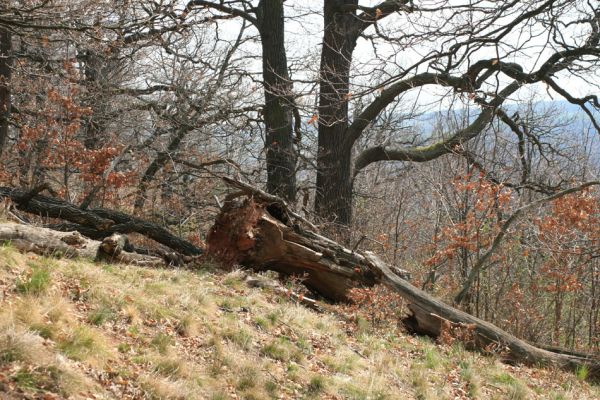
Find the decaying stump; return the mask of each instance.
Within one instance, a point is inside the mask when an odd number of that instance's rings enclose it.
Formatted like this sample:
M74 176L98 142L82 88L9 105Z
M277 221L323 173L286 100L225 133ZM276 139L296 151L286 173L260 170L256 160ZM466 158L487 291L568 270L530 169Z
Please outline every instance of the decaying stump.
M301 229L299 225L287 225L275 217L268 211L269 205L250 199L242 203L234 201L226 202L207 238L208 253L226 265L238 264L252 267L258 270L272 270L288 275L306 275L305 285L311 289L332 300L347 300L346 296L349 289L361 286L371 286L381 280L381 273L364 255L354 252L323 236L311 231Z
M243 201L233 197L239 197L239 193L228 198L207 237L208 253L226 265L240 264L258 270L273 270L288 275L306 275L305 285L327 298L338 301L347 300L347 293L350 288L369 286L380 283L384 284L407 300L412 314L405 322L413 331L436 337L448 329L457 329L469 334L468 344L485 352L494 352L504 359L531 365L545 365L574 370L584 365L588 368L590 378L600 379L600 359L596 357L561 353L541 349L521 340L491 324L448 305L412 285L405 279L404 272L388 265L369 252L352 251L312 230L303 228L301 217L291 212L284 201L237 181L226 179L228 183L239 189L247 198Z
M7 243L22 252L31 252L42 255L69 258L85 258L97 261L106 261L155 267L165 266L165 262L162 258L123 251L127 237L118 234L114 234L100 241L88 239L77 232L60 232L45 228L13 223L0 223L0 244Z

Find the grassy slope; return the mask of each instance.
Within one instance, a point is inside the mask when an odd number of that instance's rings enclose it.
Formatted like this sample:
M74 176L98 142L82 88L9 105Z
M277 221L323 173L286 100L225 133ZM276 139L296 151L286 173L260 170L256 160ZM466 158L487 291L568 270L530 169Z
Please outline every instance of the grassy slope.
M446 347L396 332L376 332L365 326L351 334L342 320L332 315L317 314L263 289L251 289L245 286L238 271L224 275L208 269L197 272L147 269L129 266L98 265L82 261L55 260L20 254L8 247L0 247L0 398L51 398L258 399L281 398L350 399L454 399L458 398L523 399L600 399L600 390L583 382L575 375L557 371L505 366L494 359L465 351L459 346Z

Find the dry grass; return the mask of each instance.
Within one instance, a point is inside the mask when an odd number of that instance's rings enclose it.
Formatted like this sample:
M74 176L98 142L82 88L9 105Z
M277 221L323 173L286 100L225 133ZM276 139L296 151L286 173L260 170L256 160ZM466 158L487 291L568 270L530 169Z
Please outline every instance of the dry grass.
M51 260L17 253L4 245L0 250L0 390L16 398L44 397L55 398L154 399L398 399L530 399L594 399L600 397L600 390L581 380L584 371L576 374L503 365L494 359L468 352L458 345L448 347L393 331L375 330L367 324L358 329L349 329L345 322L333 315L314 313L266 290L246 288L241 272L156 270L127 266L100 265L82 261Z

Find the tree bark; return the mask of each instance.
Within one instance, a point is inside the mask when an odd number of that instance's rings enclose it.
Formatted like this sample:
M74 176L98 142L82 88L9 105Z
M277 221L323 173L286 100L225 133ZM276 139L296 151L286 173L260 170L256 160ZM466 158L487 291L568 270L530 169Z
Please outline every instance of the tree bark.
M11 79L12 57L12 39L10 31L8 29L0 27L0 160L8 137L9 120L11 111L10 84Z
M227 265L240 264L258 270L273 270L286 275L302 275L306 286L326 298L336 301L348 301L347 292L352 288L384 284L398 293L408 301L411 314L404 322L412 331L433 336L450 335L483 352L497 354L503 359L531 365L547 365L574 371L584 365L588 368L590 378L600 378L600 360L596 357L571 354L563 354L542 349L523 341L487 322L447 305L406 281L406 271L399 270L384 263L372 253L353 251L313 231L302 228L300 221L288 212L284 202L264 199L259 192L247 191L249 198L244 201L235 198L227 201L209 233L207 241L209 254Z
M343 6L357 6L357 0L326 0L324 7L324 32L320 71L319 116L316 193L315 200L315 210L318 215L326 220L346 225L351 222L352 216L352 144L346 145L345 138L348 126L348 110L351 62L358 35L357 21L355 11L342 11Z
M263 72L265 99L264 116L266 136L267 191L290 201L294 201L296 194L296 152L294 148L293 115L294 101L285 48L284 25L284 12L282 0L261 0L256 8L257 22L257 27L261 36Z

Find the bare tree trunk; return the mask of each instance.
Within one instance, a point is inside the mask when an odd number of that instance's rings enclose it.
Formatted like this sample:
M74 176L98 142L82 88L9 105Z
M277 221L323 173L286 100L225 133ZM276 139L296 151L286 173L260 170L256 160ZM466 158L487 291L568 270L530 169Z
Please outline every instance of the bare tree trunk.
M292 89L292 83L289 76L284 37L284 15L283 2L279 0L261 0L256 10L257 20L257 27L261 37L265 102L264 115L266 134L267 192L280 196L289 201L294 201L296 194L296 152L294 148L293 113L294 103Z
M348 127L348 110L351 61L357 38L356 17L355 12L342 12L340 6L345 5L357 5L357 0L332 1L326 0L324 8L324 33L320 72L319 116L318 137L317 174L315 204L317 214L327 220L346 225L352 221L352 192L353 188L352 169L352 145L345 140Z
M11 79L12 57L12 39L10 31L8 29L0 27L0 159L2 158L2 154L8 137L9 120L11 111L10 84Z

